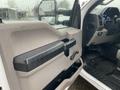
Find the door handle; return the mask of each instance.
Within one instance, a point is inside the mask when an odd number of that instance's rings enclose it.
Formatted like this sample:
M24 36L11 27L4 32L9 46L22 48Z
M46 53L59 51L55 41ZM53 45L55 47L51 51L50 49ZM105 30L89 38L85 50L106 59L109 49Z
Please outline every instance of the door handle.
M76 51L71 55L70 60L74 60L75 56L80 53L78 52L80 51Z

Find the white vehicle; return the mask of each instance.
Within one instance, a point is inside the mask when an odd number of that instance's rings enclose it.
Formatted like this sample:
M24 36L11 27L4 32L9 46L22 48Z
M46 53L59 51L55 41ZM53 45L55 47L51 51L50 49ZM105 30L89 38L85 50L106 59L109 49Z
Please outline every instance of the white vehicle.
M120 86L120 39L119 41L120 35L120 4L119 0L87 0L81 4L81 0L71 0L71 2L68 0L42 0L38 6L33 9L35 15L41 21L37 21L35 16L35 20L34 22L33 17L29 15L30 17L26 17L26 19L22 21L11 22L3 21L0 25L0 57L1 55L0 64L0 68L2 72L0 75L1 79L0 80L0 85L1 89L6 90L63 90L68 89L79 75L82 77L98 89L101 90L119 90ZM32 17L32 22L29 18ZM29 21L24 21L28 18Z

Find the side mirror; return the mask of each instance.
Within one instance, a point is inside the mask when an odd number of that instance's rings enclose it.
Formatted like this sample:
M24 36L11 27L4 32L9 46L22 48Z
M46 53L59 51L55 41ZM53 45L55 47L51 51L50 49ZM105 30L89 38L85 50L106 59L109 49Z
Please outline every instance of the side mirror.
M113 1L115 0L105 0L100 4L103 5L107 5Z
M45 17L49 18L47 17L51 18L52 21L55 21L57 19L56 10L57 12L56 8L57 10L56 5L56 0L42 0L39 5L38 8L38 16L39 20L42 20L44 18L45 20Z
M56 0L42 0L38 6L35 6L34 10L34 14L37 15L39 20L42 21L46 22L50 24L60 24L67 25L68 27L69 19L69 18L71 15L72 10L70 9L69 8L69 2L65 2L64 0L63 1L59 1L59 2Z

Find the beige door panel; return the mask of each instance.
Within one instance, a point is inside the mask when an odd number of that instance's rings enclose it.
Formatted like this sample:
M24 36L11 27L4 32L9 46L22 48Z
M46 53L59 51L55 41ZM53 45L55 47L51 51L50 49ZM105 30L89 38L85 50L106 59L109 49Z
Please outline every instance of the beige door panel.
M77 68L74 72L74 74L68 77L64 77L64 80L61 81L59 85L57 85L55 89L60 90L60 88L64 88L70 85L75 79L78 75L82 67L81 59L80 59L82 47L81 46L81 31L77 29L71 28L67 28L56 30L54 28L47 24L40 22L26 22L22 23L6 24L1 24L0 27L0 50L5 69L10 86L10 90L41 90L41 89L49 87L56 77L57 78L63 72L67 72L71 70L71 65L76 65L75 62L79 60L79 64ZM66 56L65 51L65 49L67 53L69 51L68 55L69 56ZM72 44L75 44L71 46L68 45L72 43ZM63 41L67 39L67 42ZM69 48L69 50L66 48L70 47ZM35 58L37 57L38 59Z

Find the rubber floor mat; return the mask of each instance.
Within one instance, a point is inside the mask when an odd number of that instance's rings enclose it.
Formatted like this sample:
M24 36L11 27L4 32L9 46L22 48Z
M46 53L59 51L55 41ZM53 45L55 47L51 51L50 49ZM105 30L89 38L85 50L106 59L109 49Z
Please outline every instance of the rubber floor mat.
M108 60L105 58L99 56L91 58L91 56L89 59L89 55L85 58L86 60L86 66L84 68L85 70L99 80L110 87L111 89L116 90L120 90L120 85L118 81L118 80L115 79L112 75L113 75L115 70L116 70L116 66L118 66L113 62L112 62L109 60Z

